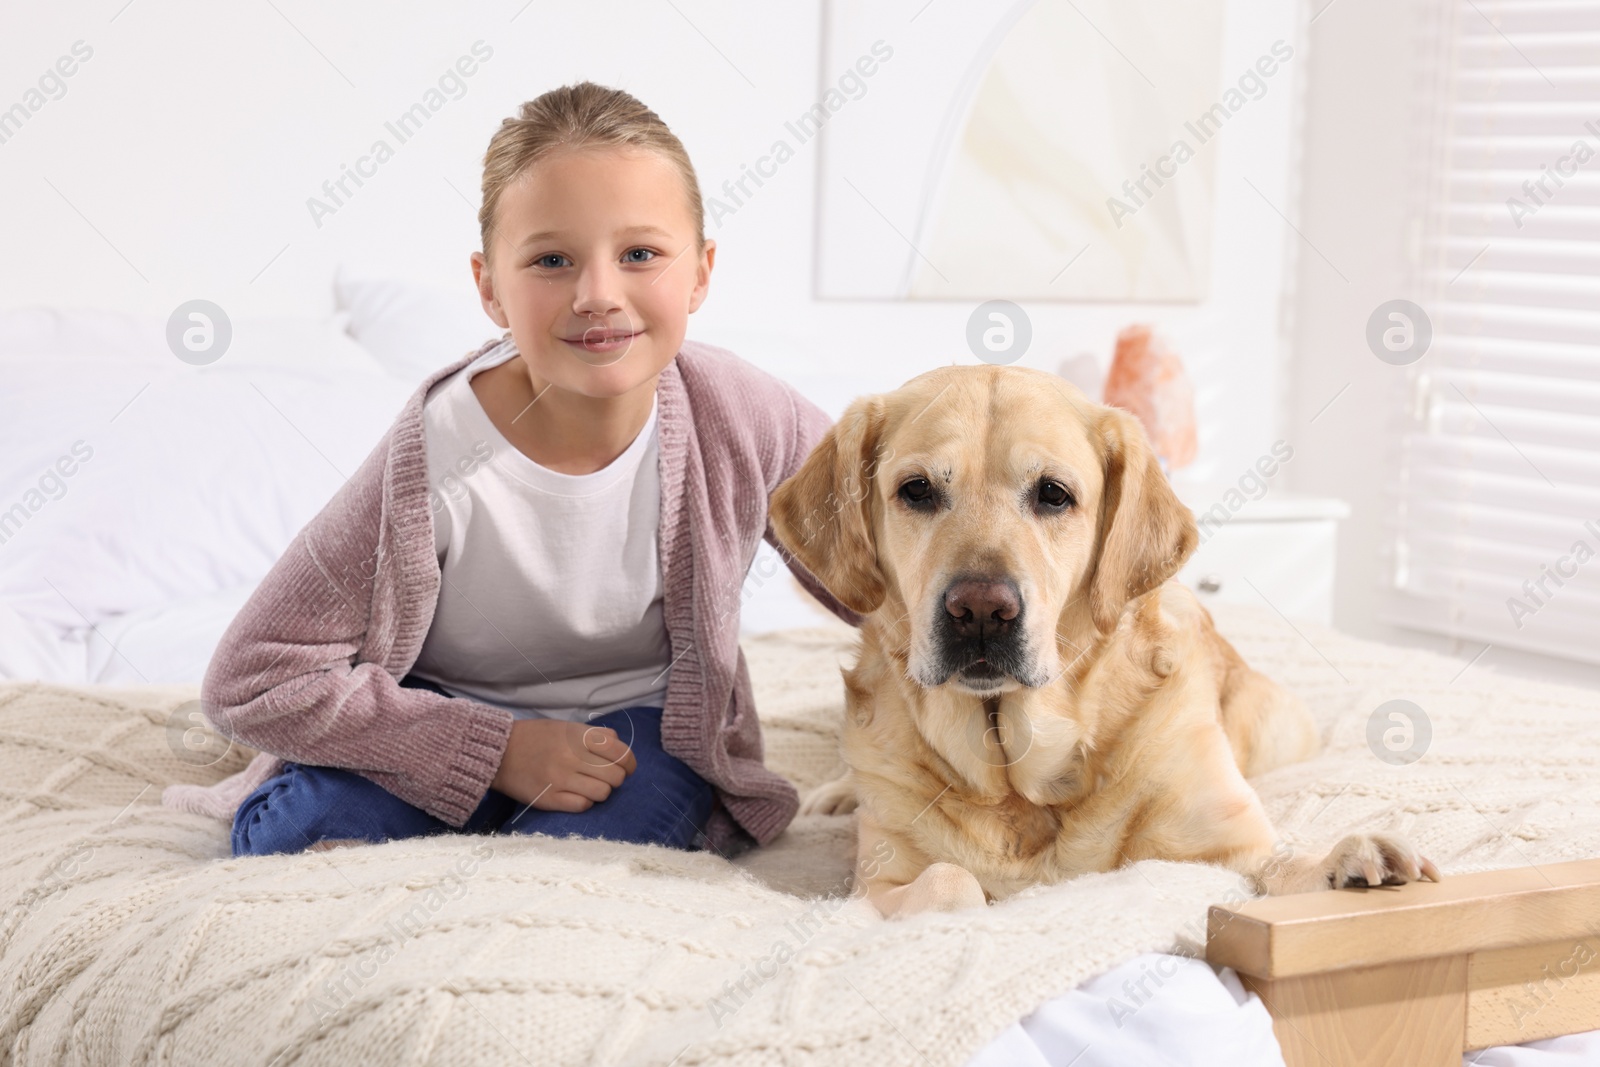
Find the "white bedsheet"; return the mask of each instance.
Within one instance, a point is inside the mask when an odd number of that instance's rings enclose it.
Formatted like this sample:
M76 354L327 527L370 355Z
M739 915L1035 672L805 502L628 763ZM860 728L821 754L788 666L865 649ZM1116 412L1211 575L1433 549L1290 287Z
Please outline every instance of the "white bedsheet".
M66 627L22 615L6 602L0 602L0 679L15 680L35 679L66 683L130 684L139 683L198 683L220 638L255 586L243 586L187 598L160 608L147 608L113 615L96 624Z
M1202 960L1167 954L1147 954L1135 958L1046 1003L1009 1028L969 1061L967 1067L1103 1067L1186 1065L1193 1067L1283 1067L1284 1062L1266 1008L1258 997L1246 990L1230 967L1217 970Z
M1232 968L1214 968L1203 961L1174 955L1146 954L1106 972L1045 1003L1012 1026L968 1061L966 1067L1191 1067L1282 1067L1284 1062L1263 1002L1244 987ZM1463 1067L1571 1067L1600 1064L1600 1030L1516 1045L1477 1050L1463 1055Z
M1463 1057L1463 1067L1575 1067L1600 1064L1600 1030L1596 1030L1512 1046L1502 1046L1469 1053Z

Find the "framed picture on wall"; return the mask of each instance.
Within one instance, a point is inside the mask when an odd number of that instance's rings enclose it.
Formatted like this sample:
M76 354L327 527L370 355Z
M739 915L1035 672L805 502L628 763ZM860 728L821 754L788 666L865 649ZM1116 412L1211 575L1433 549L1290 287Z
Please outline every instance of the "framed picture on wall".
M1220 85L1224 2L1154 3L1143 0L1023 0L1007 5L971 0L939 0L908 20L903 9L889 19L881 6L827 0L823 37L823 89L818 104L791 124L793 134L820 138L816 295L836 299L1009 299L1128 302L1201 302L1209 295L1216 175L1216 136L1251 99L1249 92ZM883 98L864 108L854 100L869 93Z

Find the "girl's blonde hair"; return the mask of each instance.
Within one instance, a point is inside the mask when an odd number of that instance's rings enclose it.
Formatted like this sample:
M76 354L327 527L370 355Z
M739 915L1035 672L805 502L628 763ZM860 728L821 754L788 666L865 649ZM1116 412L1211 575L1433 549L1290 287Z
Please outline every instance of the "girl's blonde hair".
M694 222L697 250L704 250L703 201L694 168L681 142L654 112L627 92L585 81L554 89L522 104L516 117L504 119L490 141L485 157L479 218L483 253L488 258L499 200L504 189L537 162L561 148L577 149L602 146L630 147L656 151L677 167L686 192L690 216Z

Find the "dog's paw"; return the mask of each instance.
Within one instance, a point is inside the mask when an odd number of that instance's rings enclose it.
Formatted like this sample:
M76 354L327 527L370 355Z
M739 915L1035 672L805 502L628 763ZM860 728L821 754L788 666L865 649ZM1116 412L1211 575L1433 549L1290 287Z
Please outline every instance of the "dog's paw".
M904 887L904 894L891 918L899 918L928 911L951 912L983 907L987 904L986 894L975 875L960 865L947 862L935 862L921 872L914 881Z
M803 797L798 811L802 814L817 814L840 815L848 814L857 809L857 799L848 775L816 787Z
M1420 854L1405 837L1387 833L1348 835L1336 845L1323 862L1322 869L1326 886L1336 889L1351 886L1397 885L1417 881L1424 877L1435 882L1440 881L1440 874L1432 861Z

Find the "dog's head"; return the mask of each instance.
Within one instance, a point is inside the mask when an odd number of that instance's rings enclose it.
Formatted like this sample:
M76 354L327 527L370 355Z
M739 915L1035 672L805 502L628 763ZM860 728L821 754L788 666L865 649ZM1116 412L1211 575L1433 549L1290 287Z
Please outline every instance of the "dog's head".
M1069 610L1084 612L1100 634L1113 630L1127 602L1160 585L1178 571L1198 543L1194 517L1172 491L1135 416L1089 401L1077 388L1048 372L1016 367L950 366L920 375L892 393L858 398L818 443L797 473L777 487L769 507L777 538L844 604L863 615L886 609L905 616L910 633L908 674L927 688L951 683L982 696L1047 683L1064 669L1056 638Z

